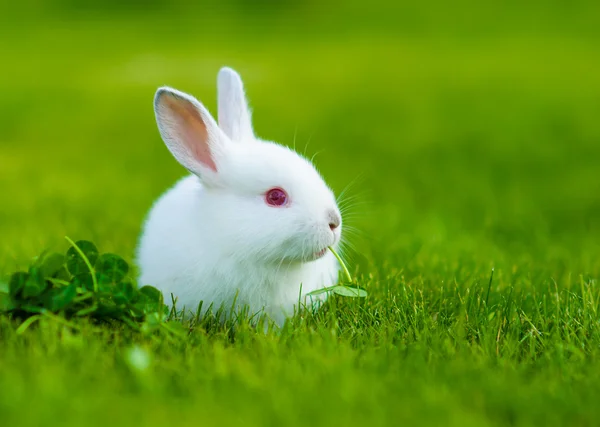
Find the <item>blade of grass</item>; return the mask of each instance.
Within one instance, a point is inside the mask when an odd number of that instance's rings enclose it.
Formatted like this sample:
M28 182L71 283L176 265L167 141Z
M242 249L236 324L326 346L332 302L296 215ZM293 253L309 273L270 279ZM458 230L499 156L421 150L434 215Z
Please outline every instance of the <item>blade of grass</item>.
M345 264L333 247L329 246L328 248L333 254L336 258L337 260L340 264L347 279L349 283L353 283L353 281L348 269L347 268Z

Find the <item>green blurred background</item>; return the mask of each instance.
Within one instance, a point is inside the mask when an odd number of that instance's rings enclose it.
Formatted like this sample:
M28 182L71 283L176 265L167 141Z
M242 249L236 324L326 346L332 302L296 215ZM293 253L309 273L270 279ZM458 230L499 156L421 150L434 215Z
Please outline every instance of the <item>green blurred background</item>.
M351 183L350 192L358 201L348 219L362 234L351 239L361 255L352 258L364 274L396 266L421 272L443 266L449 273L458 265L468 268L521 265L548 270L555 278L570 272L598 275L600 224L600 2L594 1L475 2L312 1L128 1L25 0L1 5L0 26L2 60L0 84L0 272L6 273L22 266L43 248L63 249L63 235L94 240L103 251L115 251L131 259L142 219L155 198L184 173L160 141L151 109L155 89L164 83L194 94L215 113L216 72L223 64L236 68L245 80L258 134L316 155L316 164L337 193Z
M23 267L43 249L65 250L64 237L93 240L102 252L116 252L131 260L142 221L152 202L184 172L160 141L151 105L156 87L166 84L193 94L216 112L216 71L225 64L238 69L245 81L258 135L307 151L337 193L347 187L354 206L344 220L360 231L350 239L355 249L350 265L369 287L370 297L363 306L347 302L341 313L359 311L368 328L336 328L334 322L289 332L289 340L245 332L233 344L225 333L214 336L198 329L187 343L141 341L157 359L151 370L136 380L118 365L129 338L110 329L76 335L49 321L20 338L0 328L0 415L26 426L54 421L66 425L106 425L109 416L122 423L195 425L211 418L223 424L276 425L309 422L315 425L389 425L391 420L420 425L592 425L598 418L597 334L569 310L597 311L596 291L589 291L592 303L564 304L564 295L578 300L578 285L595 289L600 272L600 1L476 1L434 2L354 1L132 1L21 0L0 5L0 276ZM521 295L511 318L513 334L500 341L500 330L477 330L485 339L481 345L466 339L461 310L449 325L437 320L440 308L469 306L489 277L492 266L496 268L489 302L503 302L506 295ZM413 315L424 324L396 323Z

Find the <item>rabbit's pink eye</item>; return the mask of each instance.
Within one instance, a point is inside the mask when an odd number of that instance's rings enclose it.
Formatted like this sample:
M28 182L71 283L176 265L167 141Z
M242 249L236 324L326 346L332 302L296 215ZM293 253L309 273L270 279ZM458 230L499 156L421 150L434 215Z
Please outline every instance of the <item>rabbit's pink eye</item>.
M282 206L286 204L288 197L286 193L283 189L279 188L273 188L267 192L265 197L267 204L273 206Z

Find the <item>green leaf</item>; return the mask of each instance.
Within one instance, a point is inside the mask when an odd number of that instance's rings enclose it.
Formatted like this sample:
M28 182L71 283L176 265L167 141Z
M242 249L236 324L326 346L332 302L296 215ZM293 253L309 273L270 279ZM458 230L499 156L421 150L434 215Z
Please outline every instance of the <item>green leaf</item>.
M159 328L164 319L160 313L156 312L153 312L146 315L144 319L144 323L142 325L141 329L143 333L147 334L152 332Z
M307 293L307 295L312 296L314 296L329 292L333 291L336 286L331 286L333 287L327 287L318 289Z
M90 302L94 300L96 295L91 291L87 291L80 289L82 288L77 288L77 295L72 302L77 303L87 303L89 300Z
M84 272L74 277L72 281L75 285L75 286L84 290L90 291L94 291L94 283L93 278L90 272Z
M168 327L163 326L169 312L163 301L162 293L158 289L148 286L138 289L135 284L127 277L130 267L124 259L114 254L99 255L95 245L87 241L74 242L66 237L71 245L66 255L45 252L34 260L28 272L16 272L0 289L0 312L9 312L17 310L38 320L40 314L60 319L52 313L64 312L70 316L85 317L122 322L132 329L141 330L143 324L146 330L154 330L163 327L172 334L178 332L176 326Z
M127 262L117 255L113 254L103 254L98 259L95 266L98 282L100 284L108 284L112 283L117 284L125 277L129 269Z
M27 298L34 297L39 295L47 288L47 284L44 277L42 269L37 267L32 267L29 272L27 280L22 291L22 297Z
M118 304L126 304L134 300L135 296L135 290L133 286L130 282L124 281L126 282L119 282L115 287L113 297L114 301Z
M128 311L132 318L138 319L143 317L146 310L146 304L142 302L138 302L134 305L129 307Z
M151 286L142 286L144 287L140 288L139 292L146 297L151 301L156 302L162 302L162 293L157 289Z
M61 288L70 284L70 282L56 278L47 278L47 280L53 284L55 288Z
M39 286L43 286L46 285L45 276L44 278L43 270L39 267L33 266L29 268L28 283L34 283Z
M81 309L75 313L75 315L80 317L88 315L93 313L98 309L98 305L95 303L90 306L82 309Z
M70 247L67 252L66 257L67 268L72 275L77 276L86 273L90 273L89 269L85 261L75 247ZM98 258L98 250L92 242L82 240L75 243L86 257L92 266L95 264Z
M29 276L29 274L25 272L15 272L11 277L9 281L9 293L12 298L18 297L22 290L24 288Z
M163 304L162 293L155 288L150 286L145 286L139 289L139 293L141 297L139 302L136 304L136 308L140 309L146 314L160 311Z
M149 325L154 326L158 326L163 320L163 316L159 313L155 312L147 315L145 320Z
M22 298L26 299L40 295L44 290L45 289L40 286L34 282L28 282L26 286L24 288L22 294Z
M338 285L333 288L333 292L339 295L349 297L359 297L363 298L367 296L367 292L363 289L358 287L352 286L348 286Z
M58 274L60 270L64 268L66 258L63 254L54 253L46 256L42 263L41 268L44 277L47 278L53 277Z
M72 302L77 294L77 287L75 283L71 283L71 284L61 289L52 297L51 304L51 311L58 311L62 309Z
M71 275L68 270L66 264L65 264L54 274L54 278L69 282L71 281Z

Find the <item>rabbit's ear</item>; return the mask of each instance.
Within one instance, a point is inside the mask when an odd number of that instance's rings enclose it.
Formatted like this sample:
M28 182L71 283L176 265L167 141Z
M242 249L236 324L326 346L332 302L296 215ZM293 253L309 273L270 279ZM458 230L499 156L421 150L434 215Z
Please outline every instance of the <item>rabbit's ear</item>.
M224 67L219 71L217 80L218 92L218 118L220 127L229 138L234 141L240 141L254 136L251 120L251 113L246 98L242 81L238 73L229 67Z
M171 88L163 87L156 92L154 103L155 114L159 130L163 140L174 157L188 170L206 180L215 176L218 171L218 159L223 153L224 147L227 143L227 139L210 114L202 104L191 96Z

